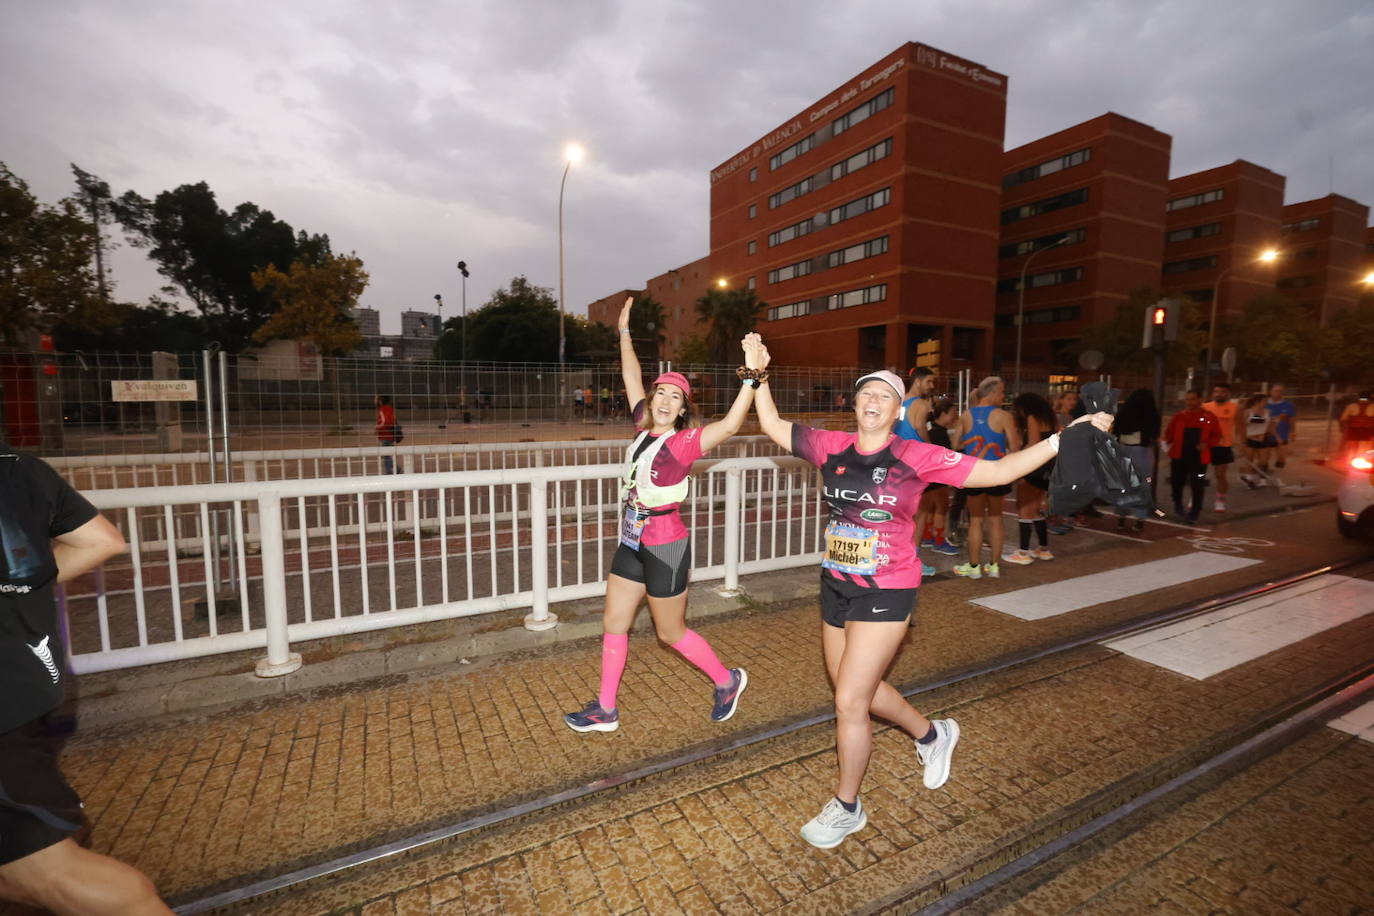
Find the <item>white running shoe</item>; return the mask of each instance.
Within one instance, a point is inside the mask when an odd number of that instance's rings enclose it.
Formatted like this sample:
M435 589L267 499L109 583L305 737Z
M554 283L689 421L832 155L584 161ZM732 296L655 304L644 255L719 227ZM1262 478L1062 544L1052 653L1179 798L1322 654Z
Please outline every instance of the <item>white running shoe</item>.
M965 563L954 567L952 571L957 575L973 579L979 579L982 575L982 567L971 563Z
M936 739L928 744L922 744L918 741L915 745L918 757L924 768L923 782L927 789L938 789L946 782L949 776L952 753L960 738L960 728L954 719L931 720L937 734Z
M1000 567L998 563L988 563L990 564L985 564L981 567L982 575L989 578L1000 578Z
M1030 565L1034 562L1032 554L1025 550L1019 549L1012 552L1003 554L1001 558L1003 561L1017 565Z
M1055 559L1055 556L1048 547L1035 547L1031 552L1031 556L1038 560L1042 560L1046 561Z
M854 813L848 812L837 798L832 797L817 816L802 827L800 834L810 844L819 848L828 849L839 845L848 835L861 829L866 825L867 819L861 800L857 800L857 807Z
M1214 506L1214 512L1219 513L1225 513L1227 510L1226 502L1224 497L1218 495L1215 499Z

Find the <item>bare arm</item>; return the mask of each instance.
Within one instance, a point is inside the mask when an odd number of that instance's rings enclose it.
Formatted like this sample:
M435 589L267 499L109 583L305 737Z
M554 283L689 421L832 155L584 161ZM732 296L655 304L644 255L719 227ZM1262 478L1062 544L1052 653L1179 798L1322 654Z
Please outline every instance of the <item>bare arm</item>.
M931 404L929 398L918 398L911 406L907 419L910 426L924 439L928 436L929 415Z
M633 347L633 343L629 331L629 316L634 301L634 297L627 297L618 320L618 332L622 371L622 378L625 386L628 409L632 411L637 404L645 399L645 394L641 368Z
M966 412L959 417L951 436L951 448L955 451L960 451L962 439L971 428L971 422L970 415Z
M741 384L740 390L725 417L706 426L701 433L701 450L705 453L738 432L755 398L755 390L751 385ZM742 340L746 368L765 368L759 365L761 344L757 334L750 333Z
M792 449L792 422L781 419L774 402L768 382L764 381L756 392L754 403L761 429L772 441L790 453ZM761 368L766 368L770 358L765 347L760 343L760 352Z
M1008 484L1030 473L1057 455L1057 440L1052 437L1009 454L1001 459L992 461L979 458L963 485L965 487L987 487ZM1090 422L1099 429L1106 431L1110 429L1113 419L1112 415L1105 413L1094 413L1080 418L1073 423Z
M81 526L54 539L53 552L58 568L57 583L69 581L102 564L107 560L126 551L127 545L122 535L102 514L97 516Z
M1021 451L1024 444L1021 440L1020 434L1010 413L1000 409L994 412L991 425L996 429L999 425L1007 440L1009 453Z

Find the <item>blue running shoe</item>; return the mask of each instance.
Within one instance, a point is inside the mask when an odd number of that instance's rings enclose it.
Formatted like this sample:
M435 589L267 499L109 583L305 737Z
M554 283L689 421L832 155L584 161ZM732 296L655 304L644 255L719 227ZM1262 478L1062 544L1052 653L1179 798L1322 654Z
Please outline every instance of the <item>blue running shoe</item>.
M930 537L921 539L919 546L922 548L933 548L935 544L934 538Z
M598 699L594 699L587 704L582 711L566 714L564 718L565 724L575 731L584 733L589 731L612 732L618 729L618 709L613 709L608 711L601 707Z
M948 541L943 538L935 543L932 549L937 553L948 556L957 556L960 550Z
M711 714L712 721L719 722L727 720L735 713L739 697L748 684L747 674L743 668L731 669L732 678L730 685L715 688L713 707Z
M936 568L922 561L921 565L922 575L923 578L934 576L937 572Z

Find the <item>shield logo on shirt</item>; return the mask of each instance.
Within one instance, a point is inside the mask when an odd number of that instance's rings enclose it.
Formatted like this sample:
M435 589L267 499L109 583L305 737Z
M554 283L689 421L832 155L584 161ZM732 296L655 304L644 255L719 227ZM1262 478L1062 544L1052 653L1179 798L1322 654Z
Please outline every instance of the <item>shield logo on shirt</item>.
M835 473L840 476L844 475L846 470L846 466L836 466Z
M882 484L886 478L887 472L887 467L879 467L874 469L873 468L872 477L874 484Z

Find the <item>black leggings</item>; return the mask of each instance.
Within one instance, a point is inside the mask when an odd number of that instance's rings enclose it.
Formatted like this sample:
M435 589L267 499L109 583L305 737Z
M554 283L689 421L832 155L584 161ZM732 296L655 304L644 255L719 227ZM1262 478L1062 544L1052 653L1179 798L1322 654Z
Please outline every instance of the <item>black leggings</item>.
M1206 484L1206 466L1195 457L1179 459L1171 459L1171 488L1174 503L1181 505L1185 484L1192 490L1191 512L1201 512L1204 491Z

